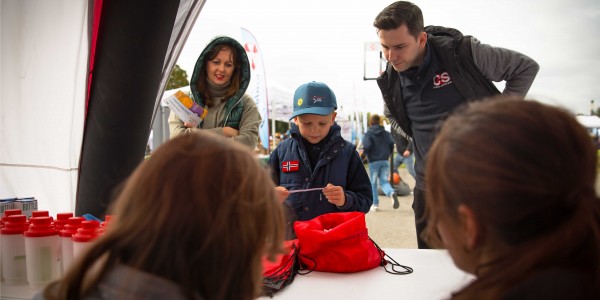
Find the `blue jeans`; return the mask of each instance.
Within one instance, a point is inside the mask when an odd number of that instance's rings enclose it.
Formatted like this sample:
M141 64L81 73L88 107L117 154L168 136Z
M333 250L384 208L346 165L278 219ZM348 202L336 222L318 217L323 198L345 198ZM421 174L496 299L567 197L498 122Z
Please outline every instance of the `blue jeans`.
M404 163L410 175L416 180L416 175L414 167L414 154L409 155L411 156L405 157L402 154L398 154L394 156L394 164L393 169L394 173L398 173L398 169L402 163Z
M373 205L378 205L379 204L377 184L378 179L383 192L386 196L390 197L394 191L389 182L389 162L386 160L375 161L369 162L369 170L373 196Z

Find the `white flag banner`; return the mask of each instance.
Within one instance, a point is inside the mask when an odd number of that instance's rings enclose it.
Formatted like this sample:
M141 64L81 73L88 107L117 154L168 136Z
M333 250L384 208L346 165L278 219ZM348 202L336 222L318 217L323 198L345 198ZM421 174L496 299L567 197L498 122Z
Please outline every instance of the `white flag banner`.
M259 134L262 146L269 151L268 105L265 70L261 50L254 36L245 28L240 28L241 30L242 42L249 59L251 70L251 79L247 91L252 96L255 101L260 114L262 118L262 122L259 126Z

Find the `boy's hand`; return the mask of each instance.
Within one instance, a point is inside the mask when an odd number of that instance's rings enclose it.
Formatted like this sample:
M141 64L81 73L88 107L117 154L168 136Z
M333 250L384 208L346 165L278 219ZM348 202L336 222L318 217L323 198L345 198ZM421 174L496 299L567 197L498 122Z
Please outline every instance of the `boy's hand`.
M281 186L276 186L275 189L276 195L278 200L282 203L288 198L289 194L289 192L285 187Z
M345 198L345 194L343 188L340 186L335 186L330 183L323 189L322 193L323 193L330 203L334 204L339 207L343 206L344 205L346 200Z

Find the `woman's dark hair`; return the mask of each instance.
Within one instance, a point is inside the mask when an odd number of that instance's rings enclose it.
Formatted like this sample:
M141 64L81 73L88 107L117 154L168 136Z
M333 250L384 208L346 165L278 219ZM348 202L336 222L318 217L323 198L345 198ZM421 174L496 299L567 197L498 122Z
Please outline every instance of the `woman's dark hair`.
M207 105L211 106L215 104L211 94L209 92L207 80L207 64L217 56L220 51L225 50L231 50L231 58L235 66L229 87L223 98L224 102L236 94L240 88L242 81L242 75L240 54L234 45L224 43L222 44L217 44L207 53L206 58L202 64L197 85L198 90L202 95Z

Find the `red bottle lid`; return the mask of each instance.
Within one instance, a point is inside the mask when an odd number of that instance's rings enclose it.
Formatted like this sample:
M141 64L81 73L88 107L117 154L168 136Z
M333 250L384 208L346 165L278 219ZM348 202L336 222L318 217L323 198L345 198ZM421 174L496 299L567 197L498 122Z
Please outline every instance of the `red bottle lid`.
M48 217L50 216L48 211L46 210L39 210L35 211L32 211L31 213L31 217Z
M67 222L70 217L73 217L73 213L69 212L66 212L62 213L58 213L55 222L54 220L54 225L59 232L63 229L64 225L66 225Z
M109 224L112 218L112 215L106 215L105 218L106 219L102 222L101 222L100 226L103 228Z
M18 215L22 214L22 213L21 209L8 209L10 210L5 210L4 215L6 217L10 216L11 215Z
M81 227L81 224L86 219L82 217L71 217L64 226L62 230L60 230L59 235L62 237L70 237L77 232L77 228Z
M4 218L4 226L1 230L1 234L21 234L28 229L28 224L26 216L19 214L11 215Z
M99 228L100 222L93 220L81 221L81 227L77 229L76 233L72 235L72 240L75 242L88 242L93 240L98 237L99 233Z
M25 237L44 237L49 236L58 235L58 232L52 224L52 218L48 216L44 217L30 217L30 225L28 230L23 233Z

